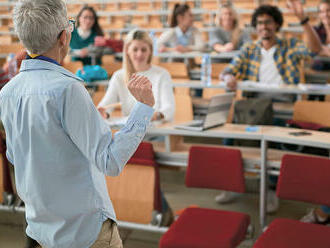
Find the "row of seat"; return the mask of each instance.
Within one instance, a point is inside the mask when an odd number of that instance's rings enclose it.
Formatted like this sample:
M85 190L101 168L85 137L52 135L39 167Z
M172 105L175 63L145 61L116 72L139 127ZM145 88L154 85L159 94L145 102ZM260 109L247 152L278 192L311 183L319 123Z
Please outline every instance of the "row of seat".
M181 213L179 217L162 237L160 241L160 248L174 248L193 247L197 248L218 247L236 247L245 239L251 219L247 213L243 213L204 208L188 207ZM107 178L109 193L114 205L119 220L146 223L150 223L152 216L152 210L155 210L155 202L159 201L158 195L159 185L157 167L154 158L152 145L148 143L142 143L125 168L121 176L115 179ZM189 152L189 159L185 181L187 187L215 189L245 193L244 173L241 154L240 150L225 148L192 146ZM277 190L277 195L283 199L310 202L317 204L330 204L328 196L330 185L329 179L330 173L330 160L325 158L290 155L285 155L282 160ZM281 219L274 220L263 234L259 237L254 246L256 248L273 248L312 247L325 248L330 246L330 227L302 223L297 220ZM146 183L152 188L146 192ZM138 220L136 216L145 217ZM130 209L126 208L129 204Z

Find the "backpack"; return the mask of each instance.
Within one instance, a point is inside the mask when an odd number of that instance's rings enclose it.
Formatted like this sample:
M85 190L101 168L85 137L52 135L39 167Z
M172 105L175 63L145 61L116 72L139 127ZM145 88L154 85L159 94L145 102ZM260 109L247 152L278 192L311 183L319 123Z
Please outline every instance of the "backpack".
M98 65L87 65L83 66L83 69L79 69L76 73L77 76L81 78L86 82L90 82L98 80L106 80L108 79L108 75L106 70L100 66Z
M240 100L236 102L234 108L234 112L233 123L239 124L258 125L273 125L273 109L272 100L269 98L251 98L249 99ZM235 140L234 145L250 146L260 146L259 141L249 140Z
M273 111L272 100L268 98L251 98L253 99L240 100L235 103L234 110L234 123L238 124L261 125L273 125Z

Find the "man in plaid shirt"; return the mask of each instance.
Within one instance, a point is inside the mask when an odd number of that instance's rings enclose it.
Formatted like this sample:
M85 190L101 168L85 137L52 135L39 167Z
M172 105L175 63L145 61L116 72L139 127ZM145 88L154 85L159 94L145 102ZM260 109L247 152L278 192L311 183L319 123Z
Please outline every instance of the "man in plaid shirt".
M296 0L288 1L288 6L293 12L299 20L304 30L307 40L307 48L303 42L295 38L285 39L278 38L276 34L283 24L283 15L277 7L269 5L263 5L256 9L252 17L251 25L257 29L258 41L244 45L241 50L240 54L232 60L231 64L224 70L220 77L223 80L227 83L227 87L231 90L235 90L237 85L237 79L246 80L258 81L271 84L298 84L300 81L299 64L303 59L307 59L317 54L321 49L321 44L319 39L313 28L309 23L309 19L304 13L301 2Z

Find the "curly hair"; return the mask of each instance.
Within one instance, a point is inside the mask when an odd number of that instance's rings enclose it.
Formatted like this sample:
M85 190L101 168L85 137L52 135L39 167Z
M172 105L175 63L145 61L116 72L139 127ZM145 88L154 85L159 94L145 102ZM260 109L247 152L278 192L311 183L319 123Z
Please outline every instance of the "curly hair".
M278 8L278 7L270 5L261 5L255 10L252 16L251 25L255 28L256 28L257 22L257 17L265 14L271 16L275 22L276 23L278 24L278 27L276 31L279 31L283 23L283 16L281 12Z

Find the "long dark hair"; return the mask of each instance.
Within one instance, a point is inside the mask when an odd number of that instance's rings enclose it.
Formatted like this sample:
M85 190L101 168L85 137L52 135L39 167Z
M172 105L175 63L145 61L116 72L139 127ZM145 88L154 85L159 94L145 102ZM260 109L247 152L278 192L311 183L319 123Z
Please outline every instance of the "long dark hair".
M171 18L170 27L176 27L178 25L177 16L179 15L183 15L190 9L189 5L185 4L175 4L172 14Z
M85 10L91 11L94 17L94 23L91 29L99 36L103 36L104 34L100 26L99 25L98 21L98 17L95 11L92 6L85 5L79 12L77 16L77 23L76 27L78 28L80 26L79 19L82 14Z

